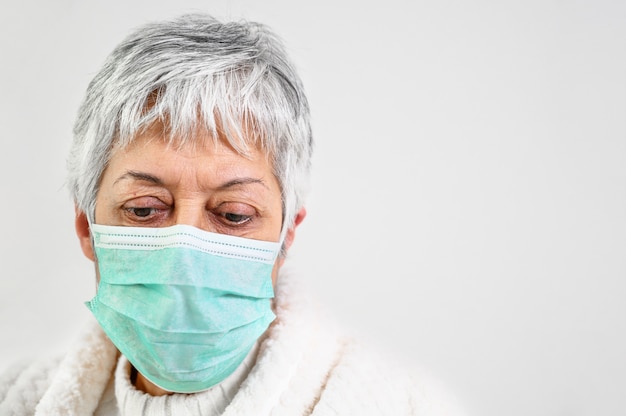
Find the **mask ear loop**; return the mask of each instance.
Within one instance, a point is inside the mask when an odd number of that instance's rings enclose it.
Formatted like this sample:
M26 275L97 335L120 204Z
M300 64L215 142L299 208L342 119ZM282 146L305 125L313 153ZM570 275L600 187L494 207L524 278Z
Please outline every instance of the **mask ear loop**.
M288 219L284 218L282 222L282 227L278 242L280 245L280 249L277 257L279 258L281 257L286 258L287 252L285 245L286 237L289 230L292 225Z
M95 244L95 238L93 230L93 223L89 215L86 214L88 225L90 237L90 240L94 258L96 269L98 268L98 262L96 249Z
M90 239L94 260L95 272L96 276L96 292L93 297L90 301L85 302L89 309L92 309L93 306L91 306L98 296L100 284L101 284L101 280L99 276L99 268L97 254L95 246L95 238L92 225L94 224L91 220L90 215L85 214L87 220L90 237Z
M93 223L89 215L85 214L87 219L89 232L90 236L91 243L92 249L94 252L94 257L95 255L95 240L93 232L93 226L92 228Z

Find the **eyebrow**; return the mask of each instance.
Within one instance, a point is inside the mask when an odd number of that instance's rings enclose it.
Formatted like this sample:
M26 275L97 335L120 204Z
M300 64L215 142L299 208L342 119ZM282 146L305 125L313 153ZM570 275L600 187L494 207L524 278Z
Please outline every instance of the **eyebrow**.
M255 184L260 184L266 188L268 188L264 181L260 179L245 177L247 178L240 178L234 179L223 184L218 187L218 190L223 190L232 187L240 185Z
M136 171L129 170L124 174L115 180L114 185L123 180L128 179L132 179L149 182L153 184L162 186L164 183L161 179L156 176L147 173ZM221 185L216 189L220 190L224 190L235 186L251 184L259 184L267 188L269 188L262 179L247 177L243 178L237 178L229 181Z
M152 183L158 185L163 185L163 181L156 176L141 172L129 170L124 174L115 180L114 185L123 180L128 179L132 179L144 181Z

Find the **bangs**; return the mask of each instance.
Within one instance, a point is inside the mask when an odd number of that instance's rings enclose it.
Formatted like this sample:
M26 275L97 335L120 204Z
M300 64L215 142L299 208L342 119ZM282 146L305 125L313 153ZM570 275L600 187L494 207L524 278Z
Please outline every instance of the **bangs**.
M199 77L172 81L154 88L147 94L145 99L129 102L121 109L117 131L117 146L125 147L137 136L156 125L162 125L161 136L173 146L193 145L199 137L207 135L215 140L226 140L230 146L240 154L248 156L250 147L260 148L270 157L276 154L278 141L289 129L294 117L292 104L285 95L285 85L280 85L282 79L268 70L254 68L253 70L240 70L217 74L210 77Z

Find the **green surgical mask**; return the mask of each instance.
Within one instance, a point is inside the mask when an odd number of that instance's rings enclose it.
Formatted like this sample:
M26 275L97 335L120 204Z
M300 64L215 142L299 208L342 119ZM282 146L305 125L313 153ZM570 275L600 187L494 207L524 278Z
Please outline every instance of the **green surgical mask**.
M271 309L271 299L274 295L271 276L273 266L280 249L279 243L254 240L207 232L188 225L178 225L164 228L122 227L93 224L91 227L100 280L96 296L86 304L98 321L106 334L137 370L152 383L167 391L189 393L205 390L219 383L234 372L275 317Z

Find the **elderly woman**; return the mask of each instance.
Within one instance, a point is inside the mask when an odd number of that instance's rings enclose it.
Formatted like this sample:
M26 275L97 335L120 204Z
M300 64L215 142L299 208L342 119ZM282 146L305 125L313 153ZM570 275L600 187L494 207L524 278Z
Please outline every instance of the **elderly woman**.
M221 23L206 15L187 15L175 20L147 25L132 34L116 48L90 84L75 126L75 138L69 160L69 183L76 206L75 227L83 253L96 265L97 293L87 304L95 319L61 361L43 361L11 369L0 382L0 414L75 415L268 415L454 414L439 392L385 365L320 321L288 277L279 273L298 226L306 215L303 206L308 181L312 144L309 110L302 84L278 39L264 26L252 23Z

